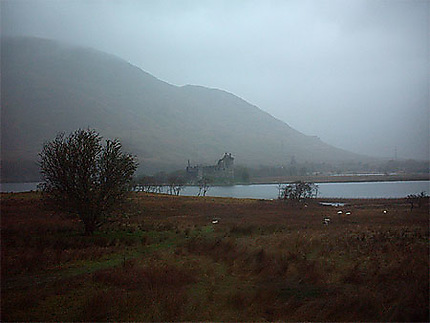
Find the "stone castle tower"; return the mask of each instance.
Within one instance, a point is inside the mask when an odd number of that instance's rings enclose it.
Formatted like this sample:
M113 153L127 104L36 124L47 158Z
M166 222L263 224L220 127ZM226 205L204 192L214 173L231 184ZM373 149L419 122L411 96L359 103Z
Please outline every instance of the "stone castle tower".
M222 158L218 160L217 164L212 166L203 166L199 165L191 166L188 160L188 165L186 169L188 177L192 180L199 180L205 177L220 178L232 180L234 179L234 158L231 153L226 152Z

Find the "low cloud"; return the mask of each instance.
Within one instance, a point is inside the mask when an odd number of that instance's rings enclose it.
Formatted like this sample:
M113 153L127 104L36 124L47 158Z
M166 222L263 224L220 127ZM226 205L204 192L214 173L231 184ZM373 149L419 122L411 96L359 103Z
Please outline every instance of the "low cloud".
M178 85L195 84L227 90L247 100L306 134L317 135L326 142L356 152L393 158L396 149L399 157L429 158L429 43L428 39L430 3L425 1L265 1L234 2L224 1L2 1L2 33L8 35L27 35L50 38L96 48L119 56L166 81Z

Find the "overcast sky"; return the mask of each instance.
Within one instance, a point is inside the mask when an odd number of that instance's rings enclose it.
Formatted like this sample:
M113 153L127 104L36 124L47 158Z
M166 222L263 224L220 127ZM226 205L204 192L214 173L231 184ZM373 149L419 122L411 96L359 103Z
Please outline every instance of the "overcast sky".
M394 157L396 148L398 157L429 159L430 59L430 0L386 0L356 1L352 0L278 1L206 1L200 0L156 1L111 1L77 0L37 1L1 0L2 35L29 35L59 40L96 48L119 56L161 79L175 85L195 84L222 89L237 95L252 103L305 134L318 136L327 143L356 152L376 156Z

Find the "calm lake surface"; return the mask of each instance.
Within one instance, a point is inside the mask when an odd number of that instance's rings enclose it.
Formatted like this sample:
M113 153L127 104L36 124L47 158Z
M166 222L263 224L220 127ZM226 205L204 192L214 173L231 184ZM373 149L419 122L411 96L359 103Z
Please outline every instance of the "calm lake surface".
M319 190L318 197L327 198L394 198L405 197L410 194L418 194L423 191L430 193L430 181L390 181L386 182L357 182L335 183L317 183ZM252 185L239 185L211 187L207 193L207 196L247 198L268 199L276 199L278 195L278 184L256 184ZM1 192L22 192L36 190L38 183L1 183ZM198 192L198 187L188 186L181 191L181 195L190 196L196 196Z
M355 182L333 183L317 183L319 190L318 197L333 198L394 198L405 197L410 194L417 194L423 191L430 192L430 181L398 181L396 182ZM206 196L232 197L243 198L272 199L278 198L278 184L258 184L254 185L240 185L217 187L211 187ZM197 195L198 191L198 187L186 187L181 193L181 195Z
M27 183L0 183L0 191L3 192L22 192L33 191L37 189L37 184L38 186L39 182L31 182Z

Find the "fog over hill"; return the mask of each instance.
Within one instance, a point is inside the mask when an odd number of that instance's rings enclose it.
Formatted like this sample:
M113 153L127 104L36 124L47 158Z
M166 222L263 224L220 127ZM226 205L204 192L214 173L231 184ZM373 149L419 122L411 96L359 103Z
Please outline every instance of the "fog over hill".
M11 172L11 165L33 164L44 142L53 139L57 133L63 131L67 133L78 128L94 128L105 137L120 138L127 150L138 156L142 171L169 170L185 167L188 159L193 163L213 163L226 151L234 154L236 163L250 166L265 165L279 165L289 162L293 156L298 161L338 161L362 158L352 153L333 147L312 136L306 136L241 98L225 91L192 85L179 87L164 82L119 58L96 50L78 47L39 38L2 38L1 44L2 126L1 132L2 160L7 170ZM11 174L5 174L3 169L2 179Z
M42 0L1 1L1 35L6 36L39 37L92 48L116 55L162 80L178 86L193 84L226 90L246 100L305 134L318 136L325 142L357 153L391 159L429 160L430 50L428 33L430 26L430 1L323 0L219 1L187 0L183 1L131 0L114 1Z

